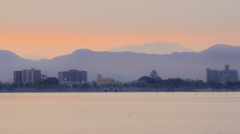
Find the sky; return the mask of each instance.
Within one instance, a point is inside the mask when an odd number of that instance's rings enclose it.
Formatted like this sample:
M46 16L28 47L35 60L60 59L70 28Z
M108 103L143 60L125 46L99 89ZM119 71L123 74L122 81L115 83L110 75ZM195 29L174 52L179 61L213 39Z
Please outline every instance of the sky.
M195 51L201 51L215 44L221 44L240 45L240 14L240 0L0 0L0 49L9 50L21 56L41 56L49 59L61 55L69 54L75 50L85 48L97 51L107 51L115 47L127 45L138 45L147 43L160 42L176 43L186 47Z

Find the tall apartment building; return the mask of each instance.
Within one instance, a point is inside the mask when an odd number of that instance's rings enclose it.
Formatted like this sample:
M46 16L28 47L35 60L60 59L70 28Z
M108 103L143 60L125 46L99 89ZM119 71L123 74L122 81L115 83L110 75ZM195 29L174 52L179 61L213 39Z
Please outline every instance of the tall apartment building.
M206 73L207 82L208 81L212 81L220 83L225 85L228 82L234 82L238 81L238 71L236 70L231 70L229 69L229 65L225 65L225 68L222 70L211 69L207 68Z
M16 83L22 83L22 71L14 71L13 82Z
M33 68L29 70L18 71L14 71L14 82L18 82L19 84L19 82L26 83L35 83L39 81L41 81L41 72L40 70L36 70Z
M86 71L70 70L68 71L58 72L58 79L61 84L82 84L87 82L87 73Z

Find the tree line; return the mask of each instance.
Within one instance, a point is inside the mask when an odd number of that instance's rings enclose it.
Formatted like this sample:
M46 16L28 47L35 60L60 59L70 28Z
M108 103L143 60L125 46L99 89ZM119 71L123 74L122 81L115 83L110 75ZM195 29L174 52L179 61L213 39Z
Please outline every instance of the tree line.
M234 82L229 82L224 85L220 83L212 81L209 81L205 82L201 80L194 80L188 79L174 78L164 79L158 78L160 79L155 79L151 77L147 76L143 76L139 78L138 81L145 81L146 83L147 84L141 86L144 87L151 87L155 88L164 89L168 91L178 90L181 91L221 91L240 91L240 81Z
M55 77L49 77L44 80L39 81L35 83L18 83L6 84L0 83L0 92L76 92L81 91L78 89L87 89L91 86L87 84L77 85L71 85L63 84L63 85L59 83L59 80Z
M212 81L205 82L201 80L193 80L189 79L173 78L165 79L157 78L157 79L150 76L142 76L135 82L131 82L125 83L117 82L113 84L105 85L97 85L96 82L92 83L87 83L80 85L76 84L68 85L67 84L63 85L60 84L57 78L53 77L49 77L44 80L40 81L36 83L26 84L21 83L3 84L0 81L0 92L97 92L108 91L131 92L153 92L157 91L168 92L190 92L213 91L240 91L240 83L239 81L235 82L229 82L225 85Z

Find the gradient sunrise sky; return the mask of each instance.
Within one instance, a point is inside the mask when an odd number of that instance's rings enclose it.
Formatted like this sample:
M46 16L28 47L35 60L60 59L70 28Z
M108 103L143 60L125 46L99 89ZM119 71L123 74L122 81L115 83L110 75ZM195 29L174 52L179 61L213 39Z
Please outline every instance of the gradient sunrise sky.
M136 45L155 42L166 42L177 43L196 51L200 51L209 47L215 44L223 44L240 45L240 1L238 0L0 0L0 49L10 50L20 56L31 55L36 55L51 58L60 55L68 54L77 49L86 48L97 51L106 51L114 47L128 45Z

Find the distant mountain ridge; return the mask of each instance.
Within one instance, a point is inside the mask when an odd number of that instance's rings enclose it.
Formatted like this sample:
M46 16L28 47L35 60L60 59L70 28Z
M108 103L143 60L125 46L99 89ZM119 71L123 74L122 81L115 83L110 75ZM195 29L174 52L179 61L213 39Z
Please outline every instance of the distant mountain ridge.
M10 60L15 59L21 59L21 57L20 57L14 53L10 51L6 50L0 50L0 60L3 61L1 62Z
M151 43L139 45L130 45L124 46L113 48L110 50L108 51L113 52L133 52L138 53L155 54L161 55L164 54L170 54L176 52L189 52L193 51L189 49L180 45L172 43L168 43L159 42L155 43Z
M13 71L18 70L34 68L41 70L43 74L47 74L49 76L57 77L58 72L72 69L85 70L88 72L88 81L96 80L96 75L101 74L105 77L111 77L117 80L125 82L132 80L135 80L145 75L150 75L151 70L156 70L161 78L183 78L198 79L205 80L206 74L206 68L217 69L223 69L225 64L229 64L231 69L240 70L240 46L219 45L215 45L205 50L200 52L185 52L168 54L162 55L150 54L127 52L97 52L85 49L81 49L77 50L72 53L67 55L59 56L49 60L45 59L43 60L35 61L24 59L13 53L9 51L0 50L0 59L1 63L0 70L0 80L5 81L13 78Z
M38 60L47 59L45 57L34 55L26 55L22 57L22 58L26 59L34 60Z

